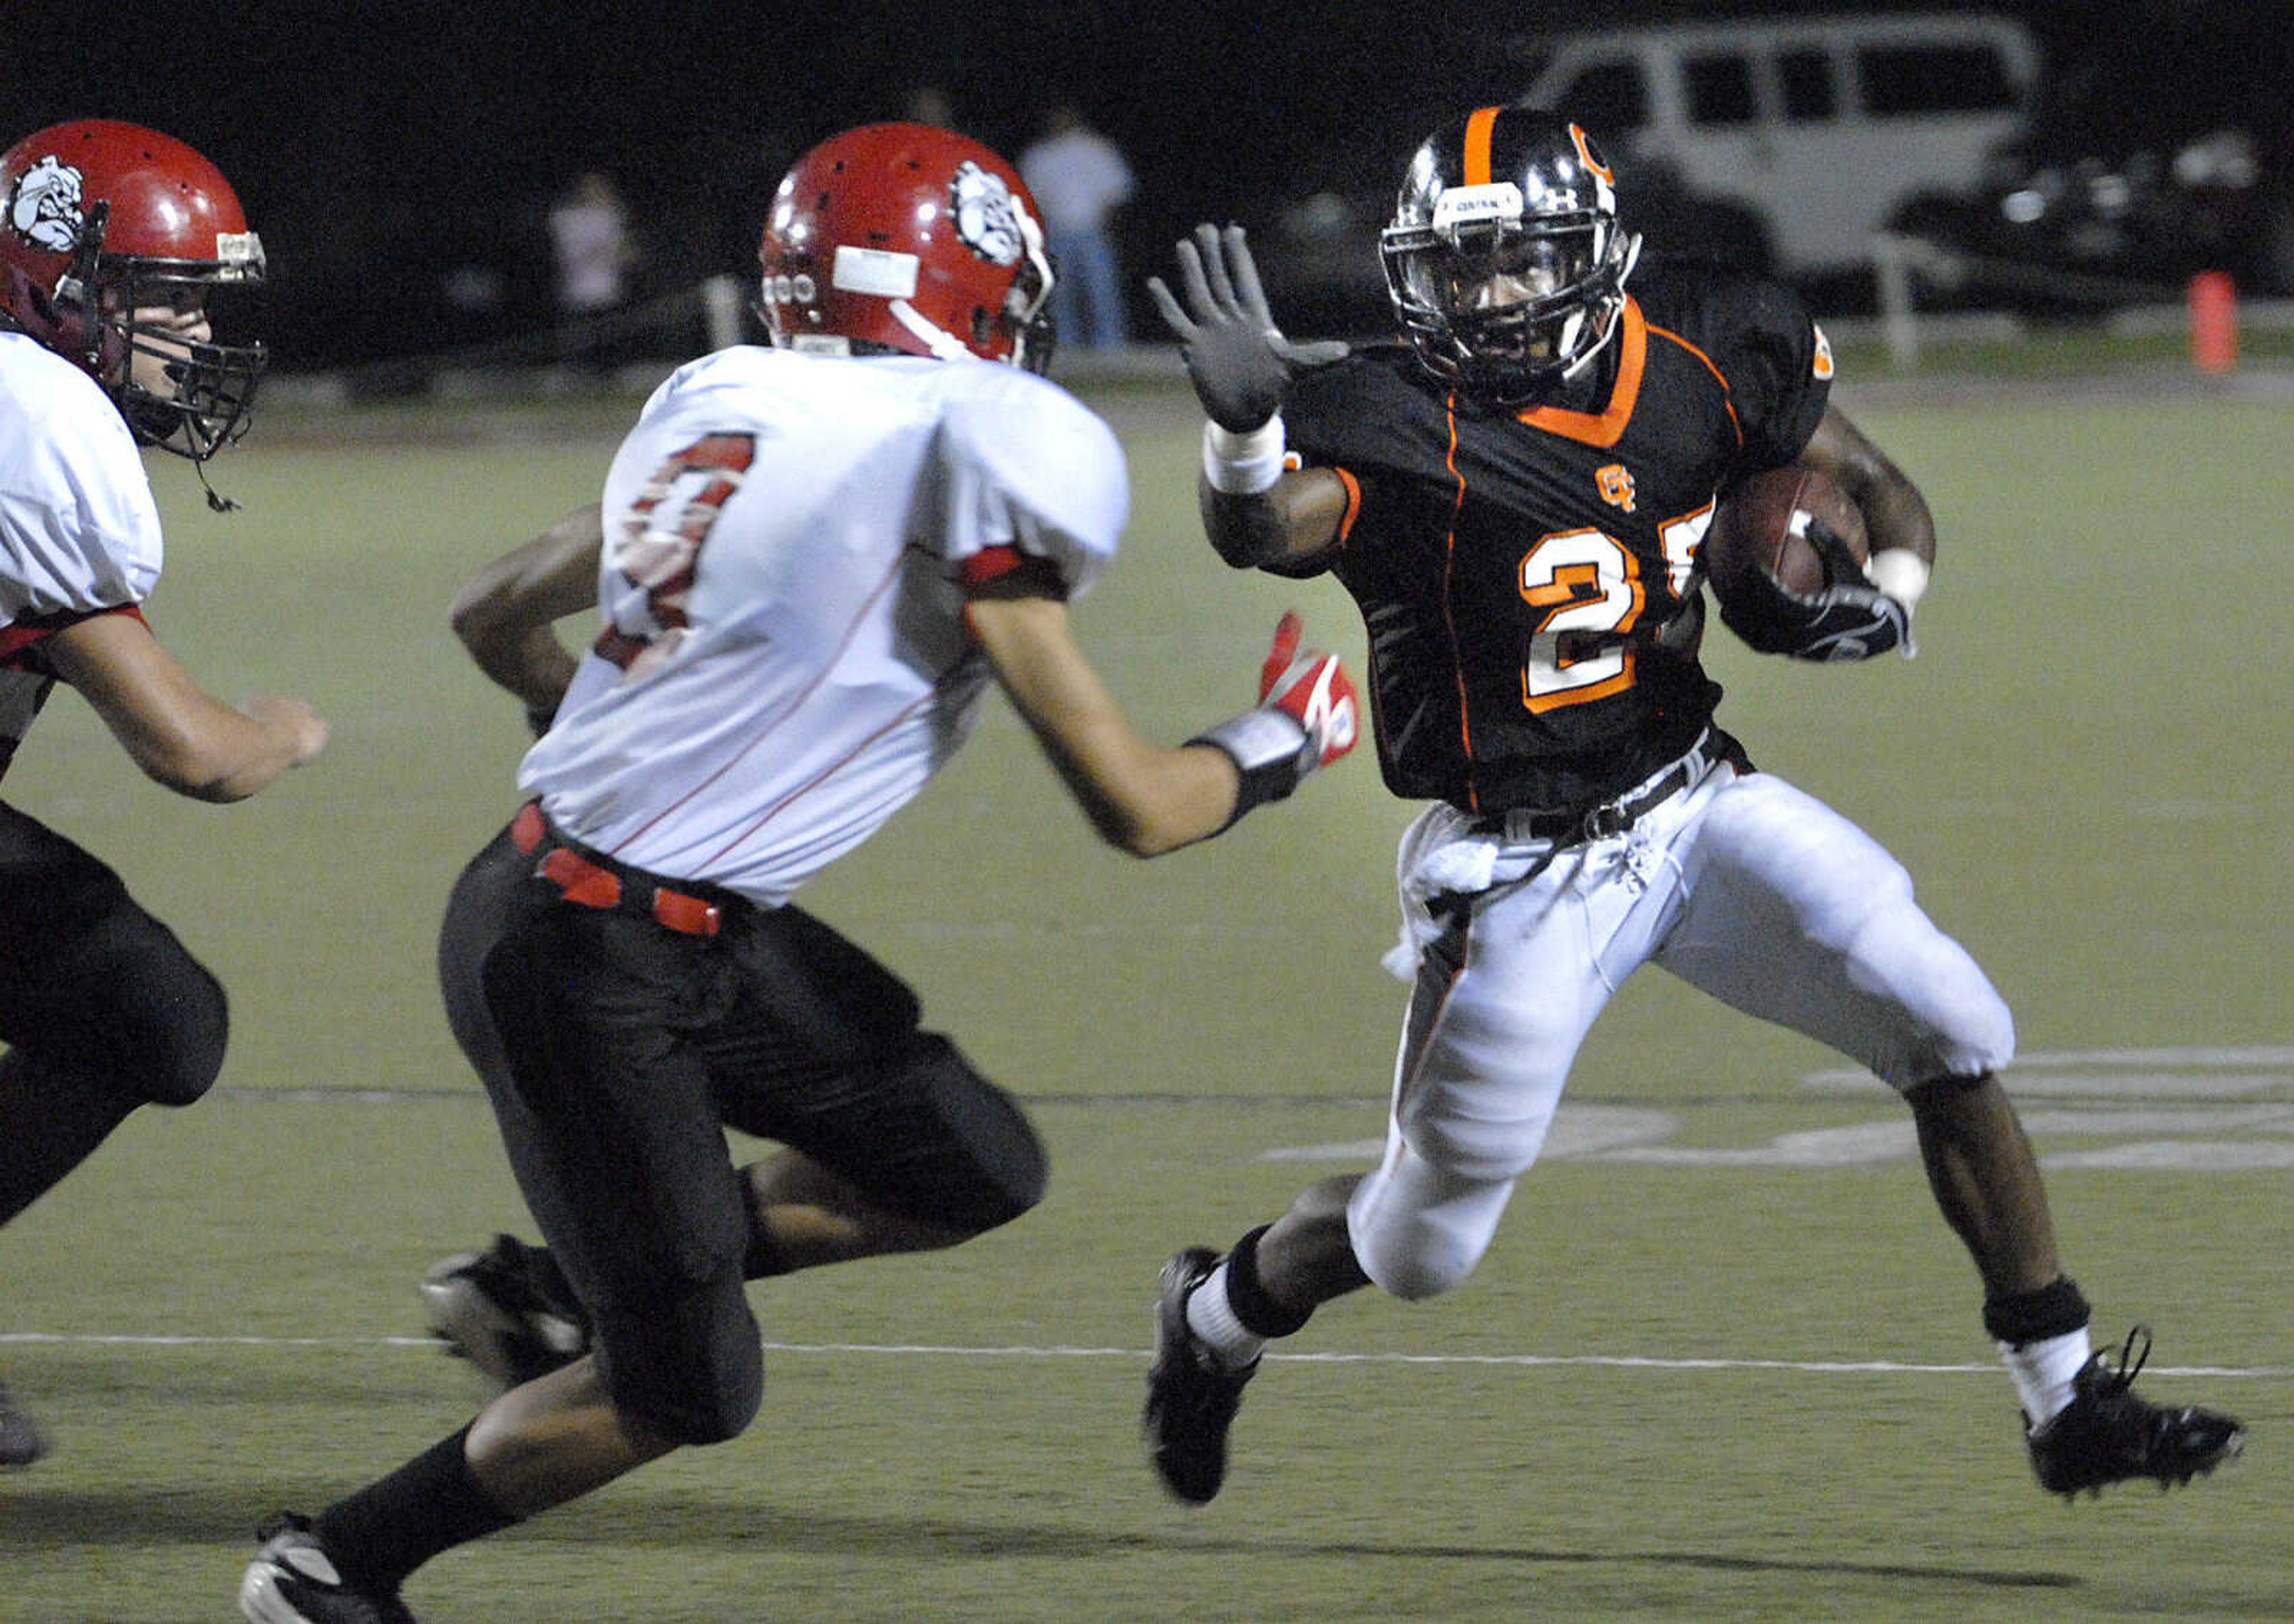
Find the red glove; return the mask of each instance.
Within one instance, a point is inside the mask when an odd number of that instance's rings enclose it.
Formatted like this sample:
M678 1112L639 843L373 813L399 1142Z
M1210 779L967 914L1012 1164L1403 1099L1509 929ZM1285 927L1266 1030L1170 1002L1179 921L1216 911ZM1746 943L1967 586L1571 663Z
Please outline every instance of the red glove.
M1338 657L1317 651L1297 652L1304 624L1296 611L1287 611L1279 621L1272 647L1261 670L1260 696L1262 706L1279 710L1298 722L1317 747L1317 758L1305 771L1328 766L1352 750L1358 740L1358 698L1354 686Z
M1282 615L1261 672L1259 705L1205 731L1189 743L1211 745L1228 754L1241 775L1231 823L1256 806L1289 796L1305 777L1346 753L1357 743L1359 707L1355 688L1337 657L1316 651L1299 652L1302 622L1294 611Z

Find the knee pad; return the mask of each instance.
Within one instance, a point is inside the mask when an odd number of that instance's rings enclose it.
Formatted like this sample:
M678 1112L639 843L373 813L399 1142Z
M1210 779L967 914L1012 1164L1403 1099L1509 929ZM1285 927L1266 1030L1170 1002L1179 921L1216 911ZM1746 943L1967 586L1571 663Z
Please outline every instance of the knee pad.
M94 994L87 1030L73 1040L128 1093L142 1102L176 1108L199 1100L221 1072L228 1039L228 1003L221 984L186 951L170 930L134 902L114 881L99 913L85 916L65 953L71 972Z
M679 1445L700 1446L731 1441L747 1428L761 1407L763 1380L761 1330L748 1307L741 1282L731 1275L708 1283L594 1305L594 1350L600 1378L620 1409Z
M146 1067L142 1073L142 1095L149 1103L170 1107L186 1106L202 1098L219 1076L227 1050L228 1005L223 988L212 975L185 954L164 1005L150 1011Z
M913 1215L976 1234L1019 1217L1042 1201L1048 1180L1048 1155L1028 1117L1011 1096L977 1072L951 1041L938 1033L918 1032L911 1049L907 1071L942 1131L946 1153L915 1169L914 1187L900 1205Z
M1876 913L1857 944L1864 974L1901 1005L1909 1021L1905 1030L1891 1036L1873 1068L1899 1091L1940 1077L1975 1078L2001 1069L2014 1057L2015 1035L2012 1012L1978 964L1957 942L1940 930L1908 896ZM1875 939L1889 944L1884 958L1862 950Z
M1485 1253L1513 1190L1513 1180L1476 1180L1439 1169L1406 1147L1357 1187L1347 1208L1348 1234L1359 1265L1379 1288L1395 1297L1414 1301L1432 1297L1463 1285Z

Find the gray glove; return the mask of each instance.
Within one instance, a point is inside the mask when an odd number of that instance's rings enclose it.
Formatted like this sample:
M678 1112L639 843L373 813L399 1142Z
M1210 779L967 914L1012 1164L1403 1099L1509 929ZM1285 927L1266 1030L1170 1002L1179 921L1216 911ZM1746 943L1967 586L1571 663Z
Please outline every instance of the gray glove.
M1292 378L1302 370L1336 362L1349 353L1346 345L1334 340L1297 345L1285 338L1272 319L1242 227L1201 224L1175 248L1188 307L1184 311L1160 278L1150 277L1147 287L1166 324L1181 344L1191 381L1209 418L1232 433L1245 434L1262 426L1278 411Z

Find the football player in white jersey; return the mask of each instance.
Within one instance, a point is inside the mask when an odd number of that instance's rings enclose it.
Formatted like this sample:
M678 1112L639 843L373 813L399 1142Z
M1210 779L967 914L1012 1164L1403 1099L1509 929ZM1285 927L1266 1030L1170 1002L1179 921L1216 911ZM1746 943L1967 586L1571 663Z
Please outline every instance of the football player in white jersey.
M1127 475L1110 430L1041 376L1052 271L1033 200L1010 164L977 142L918 124L850 130L801 158L775 196L760 256L771 347L736 346L688 364L655 393L606 474L602 500L486 569L457 600L455 626L485 671L526 702L542 734L520 772L528 805L464 873L449 904L439 959L451 1024L485 1084L547 1253L508 1240L435 1270L424 1287L441 1334L511 1386L460 1432L320 1514L266 1528L240 1596L257 1624L406 1620L401 1581L430 1556L578 1496L678 1446L729 1440L750 1423L761 1399L761 1348L744 1281L823 1263L955 1244L1029 1211L1044 1190L1045 1153L1021 1108L920 1019L915 994L871 956L791 901L804 881L866 839L955 754L989 684L1000 685L1104 838L1143 857L1214 835L1353 746L1356 698L1336 659L1299 650L1296 617L1285 617L1261 675L1260 704L1172 749L1137 735L1078 647L1066 607L1110 564L1127 514ZM604 630L577 660L552 623L596 605ZM782 1147L747 1168L727 1157L728 1125Z
M58 680L80 692L145 774L175 792L216 803L243 800L321 751L327 726L301 701L259 697L236 708L208 695L157 640L141 609L161 573L161 527L137 445L159 445L200 462L243 432L262 348L216 341L209 294L262 280L263 252L229 183L199 153L162 134L115 121L81 120L42 129L0 154L0 774ZM227 1016L223 989L102 862L20 811L0 807L0 1225L58 1182L141 1104L187 1105L207 1091L224 1060ZM0 1466L24 1465L45 1450L43 1433L0 1392Z

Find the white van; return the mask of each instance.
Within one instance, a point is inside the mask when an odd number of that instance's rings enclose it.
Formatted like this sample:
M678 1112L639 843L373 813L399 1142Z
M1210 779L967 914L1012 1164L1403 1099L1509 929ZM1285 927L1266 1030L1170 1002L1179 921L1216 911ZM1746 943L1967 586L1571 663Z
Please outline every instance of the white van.
M2040 55L2028 30L2009 18L1981 14L1903 12L1800 19L1769 18L1607 29L1542 37L1533 48L1544 63L1519 101L1563 111L1590 129L1621 163L1664 163L1691 194L1744 208L1758 223L1769 268L1791 277L1848 271L1870 264L1872 235L1912 193L1966 191L1982 180L1987 153L2023 128L2037 92Z

